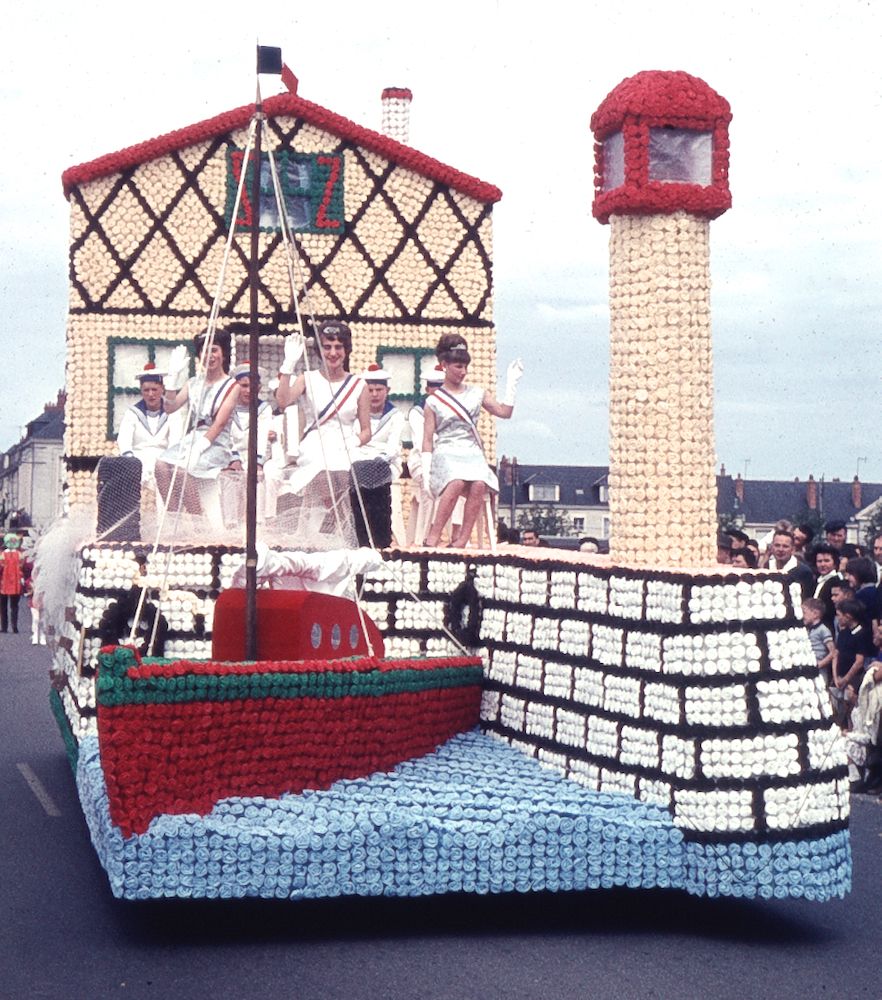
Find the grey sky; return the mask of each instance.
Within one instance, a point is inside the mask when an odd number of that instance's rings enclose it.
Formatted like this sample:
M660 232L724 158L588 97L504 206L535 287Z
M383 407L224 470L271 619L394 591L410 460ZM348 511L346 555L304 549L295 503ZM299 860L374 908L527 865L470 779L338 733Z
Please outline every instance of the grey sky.
M68 215L59 180L63 169L253 100L253 41L281 46L305 97L369 127L379 128L379 94L386 85L413 89L411 145L501 187L505 195L493 214L500 363L522 354L527 365L514 421L500 424L499 450L527 462L605 463L607 456L607 229L591 218L592 139L587 121L607 93L624 78L644 69L683 69L704 79L732 105L731 164L732 209L711 225L717 452L728 469L759 477L854 476L859 460L862 479L882 480L882 454L873 431L880 374L876 348L882 295L882 199L879 195L882 105L878 59L882 34L880 6L869 2L737 4L715 2L580 4L550 0L538 6L494 0L450 0L442 5L417 5L407 0L329 5L185 3L156 0L139 12L102 0L81 6L37 2L5 17L9 50L0 74L0 107L8 136L0 198L0 347L13 372L0 411L0 449L8 448L63 384Z

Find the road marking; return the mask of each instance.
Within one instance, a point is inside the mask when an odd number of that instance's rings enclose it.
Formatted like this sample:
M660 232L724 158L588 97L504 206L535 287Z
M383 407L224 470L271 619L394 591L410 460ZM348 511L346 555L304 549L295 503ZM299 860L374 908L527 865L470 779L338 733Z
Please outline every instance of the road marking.
M17 768L27 783L48 816L55 817L62 816L61 812L42 783L29 765L25 763L17 763Z

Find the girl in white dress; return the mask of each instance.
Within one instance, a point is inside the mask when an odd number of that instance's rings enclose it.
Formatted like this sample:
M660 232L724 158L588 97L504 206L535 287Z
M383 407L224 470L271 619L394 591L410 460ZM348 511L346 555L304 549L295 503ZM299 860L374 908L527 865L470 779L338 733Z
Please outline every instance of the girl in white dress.
M297 462L289 477L281 486L280 493L300 495L320 475L325 482L329 477L334 501L343 494L348 496L351 464L359 446L367 444L371 436L369 395L364 381L347 370L352 347L351 332L346 324L338 321L326 321L320 324L317 338L322 358L321 370L305 371L293 378L294 369L304 352L303 337L295 333L286 337L284 359L279 375L277 399L282 410L299 401L302 429Z
M451 539L452 547L466 547L476 520L483 507L487 491L498 492L498 479L487 462L476 423L482 408L495 416L507 419L512 415L516 385L524 369L519 360L509 366L505 400L499 402L488 390L464 383L471 357L465 341L460 335L446 334L438 342L436 354L445 374L444 384L426 400L422 454L422 476L427 488L437 500L435 516L425 540L426 546L436 546L460 496L464 497L463 520Z
M175 504L179 491L183 492L183 508L191 513L218 513L216 481L220 472L229 466L234 459L230 429L232 414L238 400L239 388L235 380L228 375L230 359L230 336L218 330L204 360L204 371L186 382L181 390L174 387L184 371L187 361L187 350L182 346L172 352L166 382L166 409L170 414L188 404L188 430L182 439L164 452L156 462L155 475L158 489L168 503ZM202 334L195 338L196 351L202 356L206 335ZM169 497L173 476L175 481L174 498Z

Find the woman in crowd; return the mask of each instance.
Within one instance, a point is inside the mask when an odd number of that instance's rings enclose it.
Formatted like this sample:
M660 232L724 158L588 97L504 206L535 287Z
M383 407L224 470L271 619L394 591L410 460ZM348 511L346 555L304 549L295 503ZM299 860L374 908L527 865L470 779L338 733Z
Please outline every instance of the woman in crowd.
M436 546L459 497L464 496L463 519L449 543L454 547L466 547L488 491L498 492L498 480L487 461L476 423L482 408L493 415L506 419L512 415L516 386L523 372L522 363L518 360L509 365L505 399L499 402L488 390L465 382L471 357L465 340L457 334L444 334L439 341L435 351L445 375L444 384L426 400L422 454L422 478L428 489L437 500L435 516L425 540L427 546Z

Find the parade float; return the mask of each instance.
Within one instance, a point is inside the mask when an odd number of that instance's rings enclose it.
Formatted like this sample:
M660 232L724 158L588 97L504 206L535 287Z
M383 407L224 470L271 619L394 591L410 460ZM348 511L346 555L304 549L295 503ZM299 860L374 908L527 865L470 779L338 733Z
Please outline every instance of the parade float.
M612 542L609 558L541 548L401 549L337 553L312 520L259 527L243 541L219 523L189 524L184 539L148 535L154 508L140 497L119 516L97 470L109 455L134 374L204 328L208 313L234 331L237 358L256 351L254 369L277 370L284 336L301 322L301 306L323 318L345 318L355 333L354 368L377 362L393 372L393 396L412 401L440 332L467 332L473 356L470 382L495 382L491 216L500 191L407 146L405 89L384 92L384 134L374 133L304 99L286 69L286 92L66 171L63 186L71 208L67 461L70 516L44 542L45 615L53 644L52 699L96 852L118 897L315 897L662 887L710 896L829 899L849 889L848 784L844 753L801 621L799 590L779 574L716 566L708 223L728 207L728 103L703 82L682 72L641 72L613 89L592 118L597 150L594 215L610 225ZM269 150L282 166L284 210L271 219L242 178ZM299 219L288 242L279 215ZM481 428L492 461L495 429ZM235 636L248 628L251 651ZM161 633L162 656L148 654Z

